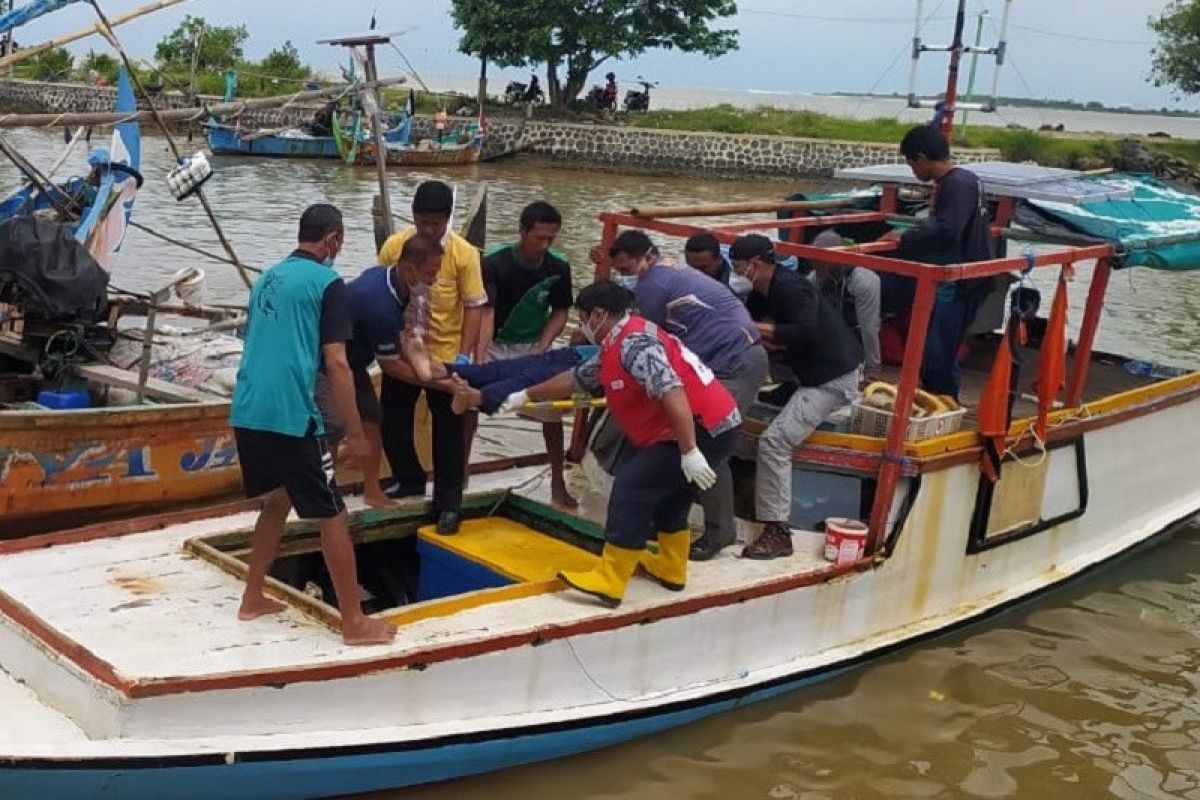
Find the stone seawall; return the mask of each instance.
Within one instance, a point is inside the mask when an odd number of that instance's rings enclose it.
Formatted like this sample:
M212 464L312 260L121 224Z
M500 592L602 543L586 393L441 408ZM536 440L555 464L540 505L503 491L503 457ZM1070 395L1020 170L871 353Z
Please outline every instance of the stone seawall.
M489 120L486 156L515 150L567 166L672 174L696 174L730 177L755 176L790 178L828 176L836 169L901 161L896 145L772 136L658 130L612 125L562 123L506 118ZM0 81L0 113L37 113L101 111L111 110L116 90L79 85L22 81ZM311 105L249 113L238 119L244 127L278 127L308 123L316 106ZM958 150L955 159L964 162L1000 159L998 150ZM170 92L161 94L157 104L163 108L182 108L190 105L184 96ZM418 119L417 135L430 135L431 120ZM218 102L218 98L202 97L200 102Z

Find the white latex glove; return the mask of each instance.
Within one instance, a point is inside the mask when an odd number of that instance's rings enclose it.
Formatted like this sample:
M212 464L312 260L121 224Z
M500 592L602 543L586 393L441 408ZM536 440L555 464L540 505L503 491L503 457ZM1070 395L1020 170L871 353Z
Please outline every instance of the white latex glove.
M681 456L681 469L687 481L695 484L701 491L710 489L716 482L716 474L705 457L697 447Z
M496 413L509 413L515 411L529 403L530 399L526 390L519 390L508 395L498 409Z

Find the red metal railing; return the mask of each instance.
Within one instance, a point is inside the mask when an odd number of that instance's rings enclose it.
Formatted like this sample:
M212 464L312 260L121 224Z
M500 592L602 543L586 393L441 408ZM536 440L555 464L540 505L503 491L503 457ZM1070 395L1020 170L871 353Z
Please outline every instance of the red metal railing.
M894 408L910 408L917 391L928 326L934 309L937 284L1028 270L1070 266L1079 261L1097 259L1080 334L1071 367L1067 396L1067 407L1077 407L1081 402L1088 375L1091 352L1112 267L1113 248L1108 245L1069 247L1031 257L1019 256L955 265L934 265L878 255L896 250L895 242L882 241L837 248L822 248L794 242L775 241L775 251L780 254L871 269L914 278L916 287ZM851 222L885 221L896 209L897 187L885 186L881 205L883 210L820 216L809 216L714 225L686 223L625 212L603 212L600 217L603 227L595 273L598 280L608 278L609 266L607 252L621 227L644 229L676 237L687 237L706 231L728 245L747 231L823 227ZM908 419L895 413L887 431L869 523L868 553L878 553L886 536L886 527L903 464ZM997 215L997 234L1012 220L1012 199L1003 197ZM576 436L582 436L582 424L576 424ZM581 450L582 441L573 450Z

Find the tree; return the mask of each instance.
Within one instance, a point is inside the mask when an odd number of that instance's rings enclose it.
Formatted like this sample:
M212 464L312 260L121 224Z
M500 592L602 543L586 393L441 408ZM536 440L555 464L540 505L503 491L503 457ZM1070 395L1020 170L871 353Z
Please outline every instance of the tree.
M38 54L31 58L27 72L28 76L34 80L53 81L60 81L69 78L72 70L73 60L73 55L61 47L56 47Z
M120 63L116 57L107 53L99 53L89 50L87 55L80 64L77 69L78 74L85 80L93 73L103 77L111 84L116 84Z
M1161 16L1148 20L1149 27L1159 36L1159 43L1152 51L1152 62L1150 79L1155 86L1172 86L1181 93L1188 95L1200 93L1200 0L1174 0L1164 10Z
M297 48L289 40L284 42L282 46L272 51L259 63L258 68L263 74L272 78L280 78L302 80L311 77L311 69L301 61Z
M545 63L551 104L561 106L576 98L585 85L590 73L610 59L634 57L650 49L675 49L717 57L737 47L737 31L710 28L712 21L736 14L736 0L497 0L453 0L453 19L464 32L459 49L502 66L530 66Z
M155 57L160 66L186 70L191 70L194 56L196 71L219 71L232 66L243 58L243 45L248 38L247 28L243 25L224 27L210 26L201 18L188 15L173 32L159 42L155 50Z

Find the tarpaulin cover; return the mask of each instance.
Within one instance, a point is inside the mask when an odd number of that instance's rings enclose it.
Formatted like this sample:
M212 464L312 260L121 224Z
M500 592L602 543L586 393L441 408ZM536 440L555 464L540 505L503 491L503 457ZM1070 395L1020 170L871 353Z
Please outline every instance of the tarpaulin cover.
M27 315L50 320L83 318L92 319L98 314L105 299L108 276L83 245L75 240L70 229L62 224L35 216L20 216L0 223L0 296L7 301L18 301Z
M1128 199L1109 199L1076 204L1036 200L1022 201L1017 221L1035 232L1047 236L1077 235L1118 245L1117 267L1142 266L1166 270L1200 270L1200 196L1175 189L1151 176L1117 173L1086 178L1116 188L1132 189L1133 195Z
M0 15L0 34L22 25L45 14L53 12L79 0L32 0L30 2L6 13Z

